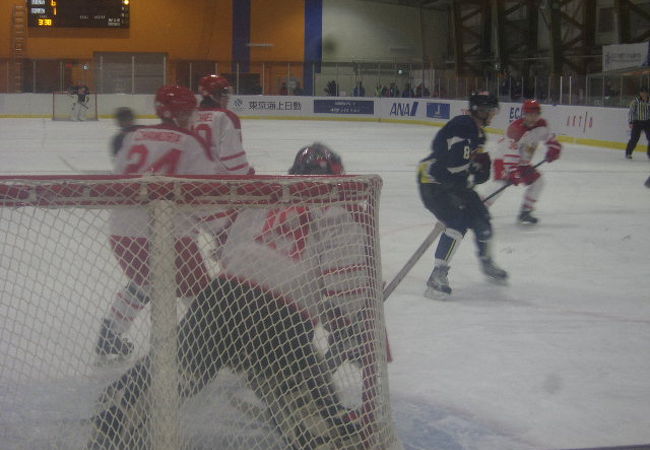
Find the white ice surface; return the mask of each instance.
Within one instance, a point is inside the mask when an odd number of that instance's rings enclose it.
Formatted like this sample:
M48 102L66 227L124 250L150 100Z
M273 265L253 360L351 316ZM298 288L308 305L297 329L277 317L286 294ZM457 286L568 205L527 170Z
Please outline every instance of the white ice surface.
M479 272L471 233L456 254L449 277L454 293L446 302L423 298L424 283L432 267L432 247L386 302L387 326L394 360L389 369L394 418L405 449L553 449L650 443L650 190L642 186L650 171L645 153L635 153L633 161L625 160L622 151L566 144L560 160L540 167L547 183L537 210L541 223L531 228L514 224L524 188L511 186L492 208L496 261L511 274L508 287L489 284ZM437 127L379 123L244 120L244 144L258 174L284 174L299 147L318 139L342 154L347 173L378 173L384 180L380 217L383 275L389 282L432 228L434 219L422 206L416 189L414 167L426 154ZM73 123L34 119L1 119L0 124L0 175L98 173L110 171L108 141L116 130L112 121ZM10 442L13 432L5 415L0 441ZM75 405L64 405L61 410L74 409Z

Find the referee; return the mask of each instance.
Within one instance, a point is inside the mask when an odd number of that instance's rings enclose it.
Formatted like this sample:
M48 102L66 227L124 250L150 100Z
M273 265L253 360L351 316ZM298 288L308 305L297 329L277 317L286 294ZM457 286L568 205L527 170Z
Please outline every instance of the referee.
M630 103L629 110L629 125L631 129L631 136L626 148L625 158L632 159L632 153L638 142L642 130L644 132L648 143L647 154L650 159L650 106L648 92L647 88L641 87L639 90L639 95Z

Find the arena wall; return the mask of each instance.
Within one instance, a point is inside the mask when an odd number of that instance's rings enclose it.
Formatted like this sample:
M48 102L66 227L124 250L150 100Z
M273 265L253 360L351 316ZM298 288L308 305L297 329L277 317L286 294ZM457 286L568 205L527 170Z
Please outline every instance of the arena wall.
M387 60L422 57L421 14L428 21L445 16L437 11L423 12L418 8L354 0L287 0L279 1L257 0L195 0L191 2L180 2L176 0L138 0L130 3L130 27L125 29L69 28L28 28L25 57L33 59L92 59L94 52L141 52L166 53L170 60L203 60L269 62L320 59L305 53L305 40L314 37L323 48L322 60ZM15 5L25 5L25 0L3 0L0 5L0 42L11 42L12 11ZM10 45L2 45L0 49L0 58L12 58ZM310 29L308 37L306 23L309 19L320 26ZM446 34L442 29L436 37L439 43ZM440 59L440 49L436 49L436 60Z
M466 112L467 101L457 100L385 98L317 97L290 96L232 96L230 107L243 118L301 120L371 121L441 126L454 116ZM552 105L543 105L543 114L561 141L620 149L624 148L629 138L629 130L627 122L627 109L586 106ZM52 99L51 94L0 94L0 117L51 117ZM98 101L100 118L110 118L118 106L130 106L140 118L154 118L153 95L99 94ZM502 134L509 123L520 116L521 103L502 103L499 112L488 131L495 134Z
M94 52L164 52L172 59L229 59L232 45L232 2L225 1L197 0L191 2L191 7L179 8L177 0L139 0L130 3L130 15L131 27L126 29L66 28L29 28L26 49L28 58L41 59L88 59L93 57ZM11 0L4 2L0 11L3 21L2 32L10 43L11 8L15 5L25 4L24 0ZM6 45L1 49L0 57L10 57L11 53L6 53L10 46Z

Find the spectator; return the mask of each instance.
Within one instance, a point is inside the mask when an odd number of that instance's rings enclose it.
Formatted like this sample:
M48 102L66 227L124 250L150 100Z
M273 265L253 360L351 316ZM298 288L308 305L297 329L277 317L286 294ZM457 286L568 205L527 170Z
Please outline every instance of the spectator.
M406 84L402 92L402 97L408 98L409 97L415 97L415 95L413 90L411 87L410 83L406 83Z
M329 96L338 96L338 88L337 84L335 80L331 80L333 81L328 82L326 88L324 89L325 93Z
M288 95L288 90L286 82L282 82L280 89L279 95Z
M398 88L397 87L395 82L391 82L389 87L388 90L388 97L398 97L400 96L400 92Z
M502 97L506 97L510 95L511 89L511 85L512 79L510 75L507 71L504 71L500 76L501 81L499 85L499 95Z
M419 83L415 91L415 96L419 98L426 98L430 97L430 92L428 88L425 87L423 83Z
M511 77L511 99L517 101L521 98L522 94L522 83L520 78L517 78Z
M362 81L358 81L356 84L355 88L353 90L353 96L356 97L365 97L365 89L363 85L362 86Z

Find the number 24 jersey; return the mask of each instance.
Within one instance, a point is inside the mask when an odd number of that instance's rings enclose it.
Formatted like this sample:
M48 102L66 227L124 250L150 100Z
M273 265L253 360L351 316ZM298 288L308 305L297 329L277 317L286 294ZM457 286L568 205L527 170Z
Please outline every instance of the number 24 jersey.
M114 174L129 175L146 174L170 176L181 175L209 175L215 173L215 165L208 149L204 142L190 131L166 124L141 127L126 135L114 161ZM140 208L118 208L111 214L111 233L115 235L135 237L148 237L148 213ZM180 234L184 228L188 231L187 223L181 224L181 218L177 217L176 228Z

